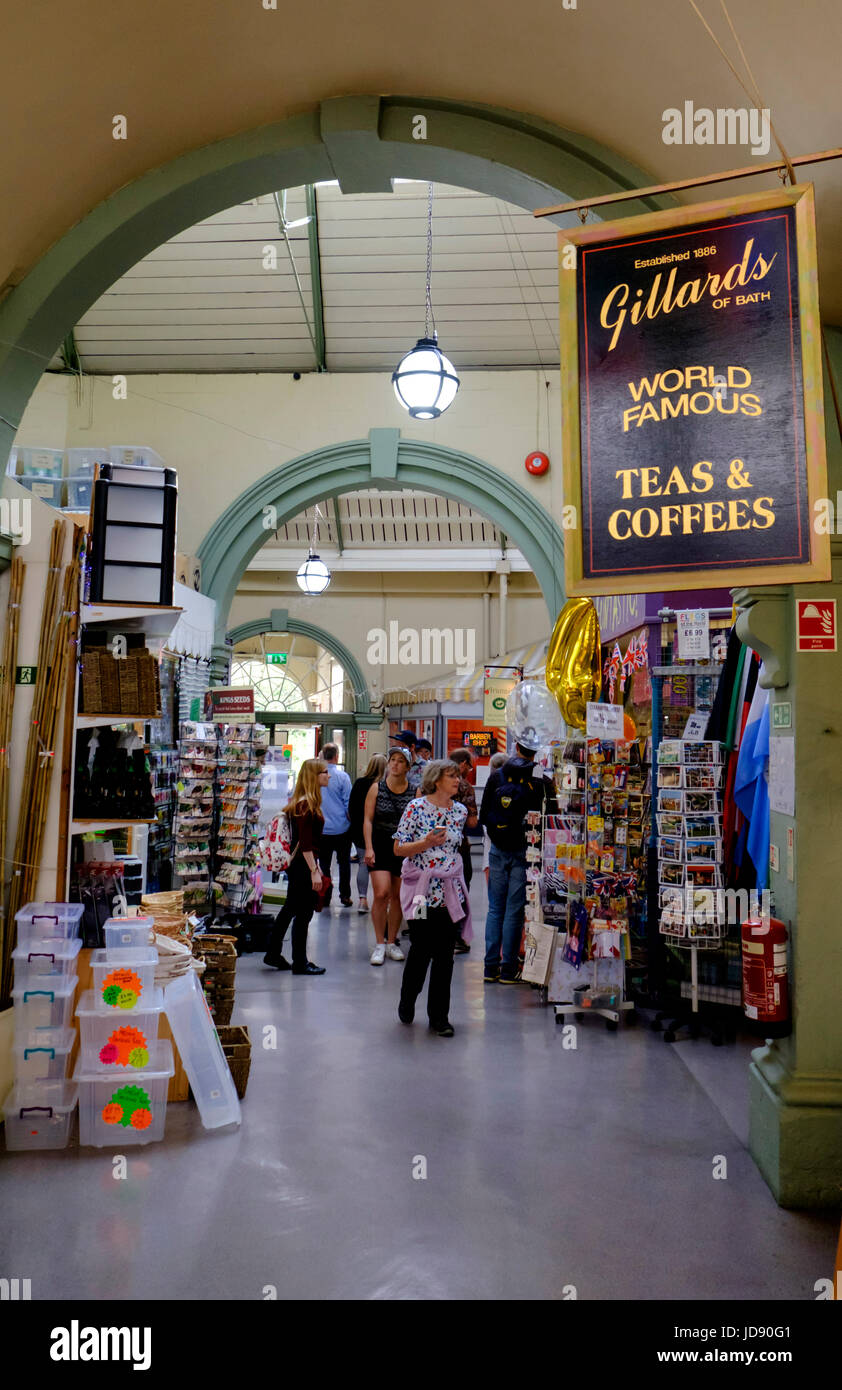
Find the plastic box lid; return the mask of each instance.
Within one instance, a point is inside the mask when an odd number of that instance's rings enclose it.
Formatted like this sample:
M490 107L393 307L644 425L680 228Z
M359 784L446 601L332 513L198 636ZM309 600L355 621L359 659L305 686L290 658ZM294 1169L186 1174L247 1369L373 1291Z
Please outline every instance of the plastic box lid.
M134 965L145 965L158 962L158 952L156 947L147 946L134 948L118 948L115 956L107 949L94 950L91 955L91 966L112 965L126 967Z
M75 959L82 947L82 938L77 936L73 938L38 942L33 942L28 945L18 946L12 954L13 960L22 964L28 962L30 956L39 957L50 955L59 960Z
M145 1083L156 1080L167 1079L174 1075L174 1061L171 1041L158 1039L150 1050L150 1065L140 1073L133 1067L111 1067L106 1074L102 1070L84 1069L81 1057L77 1062L73 1077L73 1082L93 1082L110 1085L117 1079L124 1079L136 1081L141 1074Z
M86 990L82 994L75 1011L77 1016L92 1016L99 1020L105 1020L108 1024L113 1024L113 1014L106 1013L100 1008L96 1007L95 1000L96 996L94 990ZM135 1013L155 1013L164 1011L164 1005L163 990L159 987L155 987L151 992L148 1003L145 999L141 1007L131 1012L133 1017Z
M51 1109L55 1112L64 1112L71 1111L77 1103L78 1092L75 1083L66 1078L51 1080L17 1081L6 1097L3 1107L4 1114L7 1118L16 1114L22 1109Z
M74 974L70 976L59 978L51 983L38 984L31 981L16 985L12 992L12 998L16 1005L23 1005L29 998L41 996L58 997L64 997L71 994L76 989L78 982L78 975Z
M80 903L54 902L36 903L25 904L15 915L15 919L18 923L23 922L30 922L37 918L55 918L60 922L80 922L84 912L84 906Z
M15 1030L13 1049L14 1053L26 1056L29 1052L47 1049L55 1054L70 1053L75 1041L75 1028L46 1028L31 1028L23 1031Z

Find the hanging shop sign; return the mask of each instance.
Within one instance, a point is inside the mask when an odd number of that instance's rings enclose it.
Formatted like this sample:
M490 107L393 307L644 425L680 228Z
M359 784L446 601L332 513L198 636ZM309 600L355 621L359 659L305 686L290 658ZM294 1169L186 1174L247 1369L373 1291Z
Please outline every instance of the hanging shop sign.
M565 536L567 594L610 594L621 586L645 593L675 587L824 580L830 577L829 537L813 528L814 504L827 493L813 193L811 184L607 223L559 233L565 502L576 506L580 525ZM568 268L570 244L577 248L575 271Z
M463 731L463 745L469 747L477 757L489 758L497 752L498 745L496 736L492 729Z
M586 708L586 737L593 738L623 740L624 732L623 709L621 705L614 705L602 703L588 702Z
M497 676L493 674L493 668L485 668L483 699L483 722L487 725L494 727L505 721L505 714L507 699L512 690L522 677L519 673L508 676Z
M209 722L236 723L255 723L255 693L253 687L213 687L205 693L205 719Z
M706 609L678 610L676 616L678 655L679 660L688 659L708 661L710 657L710 642L709 615Z

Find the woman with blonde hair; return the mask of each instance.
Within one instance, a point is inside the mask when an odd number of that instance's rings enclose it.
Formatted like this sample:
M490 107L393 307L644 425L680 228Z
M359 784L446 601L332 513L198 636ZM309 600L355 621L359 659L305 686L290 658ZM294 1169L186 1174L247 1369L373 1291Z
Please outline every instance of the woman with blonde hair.
M352 841L357 850L357 871L358 911L363 913L368 911L367 895L369 883L370 872L365 860L366 853L364 827L365 807L366 798L371 785L382 777L386 766L386 755L381 753L371 757L362 775L356 779L351 790L348 807Z
M366 797L364 810L365 862L370 869L373 892L372 921L375 932L376 943L370 957L370 964L381 967L387 957L401 963L406 957L396 941L402 916L400 894L402 862L395 854L393 844L395 835L406 806L413 800L415 793L409 783L408 774L413 759L404 746L394 746L389 750L385 772L378 781L372 783Z
M321 759L315 758L302 762L291 798L284 808L290 826L292 854L287 871L287 899L274 924L264 963L280 970L290 969L294 975L323 975L325 970L307 959L307 932L324 881L318 858L324 823L321 805L321 793L328 780L327 766ZM292 920L292 966L281 954L284 935Z

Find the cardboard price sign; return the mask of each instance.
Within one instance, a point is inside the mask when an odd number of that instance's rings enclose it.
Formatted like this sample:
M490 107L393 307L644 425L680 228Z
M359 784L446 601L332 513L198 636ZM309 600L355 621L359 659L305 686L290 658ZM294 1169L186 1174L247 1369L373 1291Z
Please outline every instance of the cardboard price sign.
M822 580L830 578L829 537L811 527L815 501L827 492L812 185L793 188L559 232L565 500L577 506L580 525L564 537L568 594L609 594L621 587L637 593L666 589ZM575 271L566 268L571 243L577 250Z

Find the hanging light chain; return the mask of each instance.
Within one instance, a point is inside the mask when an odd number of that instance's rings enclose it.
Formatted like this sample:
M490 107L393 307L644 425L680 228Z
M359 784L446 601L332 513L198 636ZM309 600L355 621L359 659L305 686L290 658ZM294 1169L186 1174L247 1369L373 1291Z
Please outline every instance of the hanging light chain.
M432 259L432 223L433 201L433 183L430 182L428 190L427 254L426 273L425 322L425 337L429 338L437 336L431 296Z

